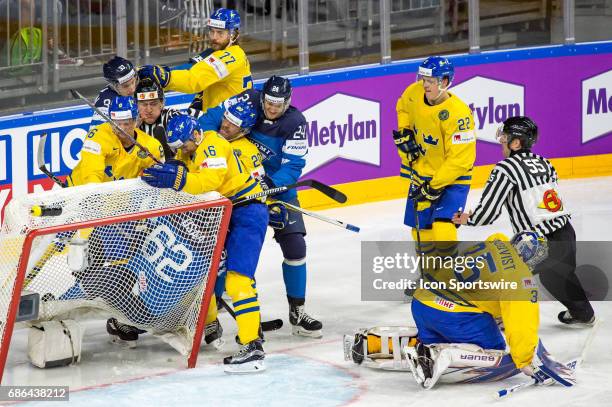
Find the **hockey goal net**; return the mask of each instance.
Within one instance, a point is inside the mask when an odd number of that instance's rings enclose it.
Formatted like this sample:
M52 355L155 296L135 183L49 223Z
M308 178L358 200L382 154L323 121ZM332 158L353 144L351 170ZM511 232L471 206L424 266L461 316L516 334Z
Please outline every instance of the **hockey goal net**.
M162 335L166 333L177 335L185 345L188 367L195 366L204 327L204 323L231 214L231 202L215 192L196 196L167 189L151 188L137 178L101 184L93 184L29 195L13 199L5 209L5 218L0 233L0 379L4 370L15 320L28 319L34 321L112 317L151 333ZM20 310L20 300L26 296L36 300L38 310L30 311L33 315L24 317ZM31 209L42 208L42 215L34 216Z

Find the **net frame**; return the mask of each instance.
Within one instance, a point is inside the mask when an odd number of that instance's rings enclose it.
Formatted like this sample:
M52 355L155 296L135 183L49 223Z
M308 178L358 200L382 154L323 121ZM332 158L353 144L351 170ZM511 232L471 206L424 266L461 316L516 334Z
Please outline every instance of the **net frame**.
M26 234L19 259L16 278L13 288L0 348L0 382L1 384L7 359L19 304L34 240L38 237L81 229L97 227L164 216L215 207L223 207L223 212L217 236L217 243L214 248L206 285L198 316L191 349L187 362L187 368L195 368L204 331L206 316L216 281L219 263L224 246L232 210L232 202L224 197L217 199L143 211L115 216L103 217L98 219L69 223L61 225L39 227L30 229Z

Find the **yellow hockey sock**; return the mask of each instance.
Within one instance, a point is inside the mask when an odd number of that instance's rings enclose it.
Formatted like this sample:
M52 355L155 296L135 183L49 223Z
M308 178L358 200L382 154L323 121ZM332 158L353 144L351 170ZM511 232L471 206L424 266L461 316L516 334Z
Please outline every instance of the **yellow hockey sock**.
M232 300L236 316L236 320L238 327L238 333L239 339L242 344L246 344L258 338L259 337L260 317L259 304L256 291L254 287L256 283L251 278L232 271L228 271L226 282L226 291Z
M215 294L213 293L211 300L208 307L207 314L205 322L205 324L208 324L212 322L216 319L217 319L218 312L216 298Z

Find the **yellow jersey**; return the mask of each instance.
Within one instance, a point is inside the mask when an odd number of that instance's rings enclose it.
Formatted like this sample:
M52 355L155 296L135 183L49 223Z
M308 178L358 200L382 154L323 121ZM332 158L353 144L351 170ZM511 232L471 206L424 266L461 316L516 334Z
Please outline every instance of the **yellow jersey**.
M415 132L417 142L420 147L421 155L413 164L412 170L406 155L400 152L402 163L400 176L405 177L410 177L410 172L414 170L413 179L419 184L423 181L428 180L432 188L438 189L453 184L471 184L472 172L476 154L476 138L472 113L468 106L456 96L449 92L449 98L440 104L432 106L425 102L425 92L422 82L418 81L409 86L403 93L396 105L399 130L410 129Z
M81 185L91 183L99 183L123 179L135 178L141 175L142 171L156 163L145 152L135 145L128 151L124 148L119 139L113 132L110 123L104 123L91 129L85 138L81 152L81 159L68 178L69 185ZM134 136L138 142L151 152L158 160L164 161L163 149L159 141L143 132L139 129L135 129Z
M265 175L265 171L263 165L262 166L263 157L259 149L246 137L242 137L236 140L235 140L230 143L235 155L239 158L243 166L254 179L259 180Z
M216 191L230 199L234 199L262 191L260 184L251 174L250 170L245 166L244 161L225 138L215 131L206 131L203 135L202 141L194 153L187 157L180 149L175 158L184 162L189 172L186 177L186 183L182 190L192 194L198 194L211 191ZM243 151L242 154L248 157L252 151ZM252 146L256 151L257 147Z
M186 93L201 93L196 97L202 100L202 111L215 107L225 100L253 86L250 65L246 55L242 48L237 45L232 45L223 50L216 51L197 63L187 70L175 70L171 71L170 81L165 89Z
M477 244L461 253L456 259L474 259L470 265L462 270L456 267L424 268L423 279L413 297L427 306L446 312L463 312L488 313L495 318L501 318L505 328L505 334L512 358L519 369L530 363L538 342L539 311L538 298L538 290L533 274L509 242L497 240Z

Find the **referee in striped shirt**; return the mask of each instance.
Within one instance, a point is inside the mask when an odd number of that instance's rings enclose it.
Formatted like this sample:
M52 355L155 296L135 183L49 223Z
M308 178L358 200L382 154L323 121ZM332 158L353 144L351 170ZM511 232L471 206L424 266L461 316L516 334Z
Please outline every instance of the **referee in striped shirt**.
M548 160L529 151L537 139L537 126L530 118L518 116L507 119L497 133L497 138L502 145L505 159L497 163L490 175L477 208L471 213L456 214L453 218L453 223L474 226L492 224L499 216L504 205L508 210L514 234L524 231L539 232L547 238L549 243L549 257L535 268L534 274L539 274L541 282L548 291L569 310L559 313L558 318L562 323L576 325L591 325L594 321L594 312L581 284L575 274L576 266L576 239L575 232L570 222L570 213L564 206L557 187L558 177L554 168Z

